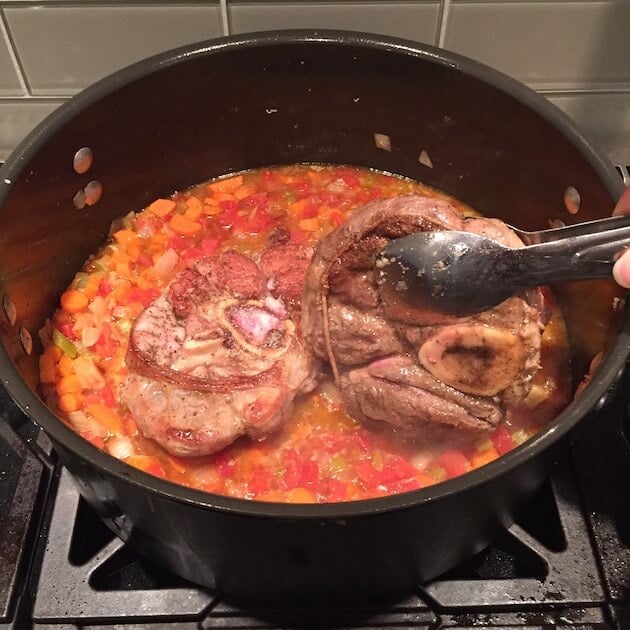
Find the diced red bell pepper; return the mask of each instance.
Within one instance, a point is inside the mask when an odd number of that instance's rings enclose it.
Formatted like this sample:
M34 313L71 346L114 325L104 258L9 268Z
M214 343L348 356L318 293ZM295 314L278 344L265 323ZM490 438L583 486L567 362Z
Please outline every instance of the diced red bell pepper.
M262 209L258 209L255 213L244 220L241 227L245 231L252 234L257 234L272 226L275 221L272 215Z
M313 218L317 216L319 212L319 206L307 203L302 210L297 213L297 217L302 220L303 219L308 219Z
M381 477L382 482L386 484L414 477L417 473L417 470L401 457L396 455L392 455L387 460L383 466Z
M221 213L216 216L216 221L221 225L226 228L235 227L239 227L242 222L242 218L239 214L236 208L230 209L223 209ZM223 203L229 203L227 202L220 202Z
M220 243L220 239L216 238L207 237L207 238L202 239L200 246L203 251L204 255L210 255L214 254Z
M136 302L140 303L145 308L149 306L160 294L159 290L155 288L142 289L138 287L133 287L130 291L126 299L126 303L128 304Z
M368 195L370 199L377 199L381 197L382 192L380 187L373 187L368 191Z
M106 279L102 279L99 283L99 285L97 294L102 297L105 297L111 292L112 288L108 281Z
M341 201L341 197L337 194L330 191L324 190L319 193L319 197L321 201L320 205L335 206Z
M297 195L302 196L308 195L311 191L311 187L309 182L305 181L299 181L293 185L293 190Z
M381 473L368 461L361 461L354 464L354 469L358 477L364 484L371 485L378 485L381 478Z
M181 253L181 257L188 262L197 261L205 255L203 249L199 247L192 247L185 250Z
M80 436L95 446L100 449L104 449L104 442L102 438L94 435L91 431L84 431L79 433Z
M117 402L111 384L107 383L109 384L105 385L99 392L101 399L104 404L113 408L116 408Z
M112 337L112 332L109 324L105 323L102 327L102 331L97 342L93 345L94 352L102 358L108 358L112 356L115 350L116 344Z
M270 471L261 467L257 467L254 471L252 476L248 484L249 491L256 495L271 489L273 477Z
M154 263L152 257L146 252L141 252L138 257L136 263L138 266L146 268L152 267Z
M300 486L312 486L318 482L320 478L319 472L319 468L317 462L310 460L302 465L301 475Z
M471 470L471 465L468 459L459 450L451 449L444 452L433 461L432 467L437 468L445 468L448 478L452 478L465 473Z
M354 175L350 173L341 173L340 177L348 187L353 188L358 187L361 181Z
M238 209L238 202L233 200L224 200L219 202L219 207L225 212L236 212Z
M337 502L346 500L346 492L347 484L339 480L331 477L328 481L328 489L326 495L329 501Z
M297 487L300 483L302 472L298 454L293 448L292 450L287 451L284 457L285 467L285 471L283 477L283 484L287 490Z
M499 426L490 436L494 446L499 455L502 455L508 452L514 448L514 444L511 436L505 427Z
M239 207L247 212L255 210L267 209L269 204L269 196L265 193L255 193L242 199L240 203Z
M174 235L169 240L169 246L174 250L179 253L186 249L190 243L188 239L178 235Z
M234 461L225 457L219 457L216 463L216 467L219 474L224 478L229 478L233 476L235 471L235 465Z

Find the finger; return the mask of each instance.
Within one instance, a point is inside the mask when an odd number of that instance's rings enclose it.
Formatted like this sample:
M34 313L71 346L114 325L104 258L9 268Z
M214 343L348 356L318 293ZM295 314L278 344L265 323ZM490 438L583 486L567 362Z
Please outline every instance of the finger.
M613 268L613 277L618 284L625 288L630 288L630 251L628 251L618 259Z
M621 196L613 211L613 215L619 215L630 214L630 187L628 187Z

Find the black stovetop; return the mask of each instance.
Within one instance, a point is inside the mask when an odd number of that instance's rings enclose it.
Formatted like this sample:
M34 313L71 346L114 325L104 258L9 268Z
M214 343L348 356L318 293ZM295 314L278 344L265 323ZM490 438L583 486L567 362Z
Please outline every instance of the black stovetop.
M115 538L80 498L68 473L56 461L47 438L13 407L4 391L0 393L0 480L0 628L25 629L57 629L103 627L138 630L160 628L235 628L348 627L365 628L514 627L569 626L630 628L630 449L624 433L628 415L619 400L602 410L573 448L565 453L551 479L532 500L522 516L495 544L444 576L418 588L401 601L367 607L327 607L324 601L315 609L293 608L290 602L274 603L263 609L241 608L224 600L220 594L201 589L144 560Z

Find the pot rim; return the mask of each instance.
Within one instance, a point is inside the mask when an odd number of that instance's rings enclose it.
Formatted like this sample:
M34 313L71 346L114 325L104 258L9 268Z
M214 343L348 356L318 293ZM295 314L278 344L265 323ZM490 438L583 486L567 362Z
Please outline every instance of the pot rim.
M541 453L570 431L587 413L600 404L607 389L620 374L630 351L630 309L625 306L618 333L604 360L581 395L570 403L548 426L522 445L485 466L434 486L390 496L342 503L310 504L267 503L213 494L179 485L141 471L96 448L61 422L22 378L3 345L0 346L0 377L7 391L23 412L44 429L54 442L92 466L142 490L153 492L166 499L204 509L216 510L241 516L296 519L344 519L389 512L440 500L501 477L531 458ZM471 59L432 46L391 37L358 32L307 29L301 30L271 31L225 37L189 45L155 55L113 73L77 94L43 120L14 150L0 171L0 207L4 203L13 183L32 158L53 134L79 113L101 98L130 83L162 69L200 57L227 52L235 48L295 45L353 46L416 57L465 73L502 91L530 108L561 132L583 156L602 181L613 199L617 199L623 188L621 180L606 156L591 144L569 117L542 96L511 77Z

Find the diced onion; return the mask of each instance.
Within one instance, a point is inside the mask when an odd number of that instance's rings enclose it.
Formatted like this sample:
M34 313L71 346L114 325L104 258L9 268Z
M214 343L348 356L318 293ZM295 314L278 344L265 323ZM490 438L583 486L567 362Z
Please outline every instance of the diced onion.
M88 307L89 310L96 315L102 316L106 314L108 310L107 301L101 296L95 296Z
M74 411L67 414L69 420L75 430L80 433L88 432L97 437L103 438L108 434L107 429L98 423L95 419L80 411Z
M158 278L168 274L174 269L179 259L178 254L171 247L158 258L153 267L153 271Z
M82 330L81 335L81 340L82 344L86 347L90 347L94 345L98 340L100 336L101 332L99 328L93 327L87 327Z
M110 454L118 459L125 459L133 455L134 455L134 449L131 441L126 438L120 437L112 439L107 442L107 449Z
M415 468L421 472L425 471L427 467L435 455L430 450L426 449L417 452L413 455L410 461Z
M82 355L77 357L73 363L73 368L83 389L102 389L105 385L105 379L97 366L89 357Z
M321 382L318 388L319 393L326 403L330 406L337 406L341 405L342 401L341 395L339 390L332 380L325 379Z

